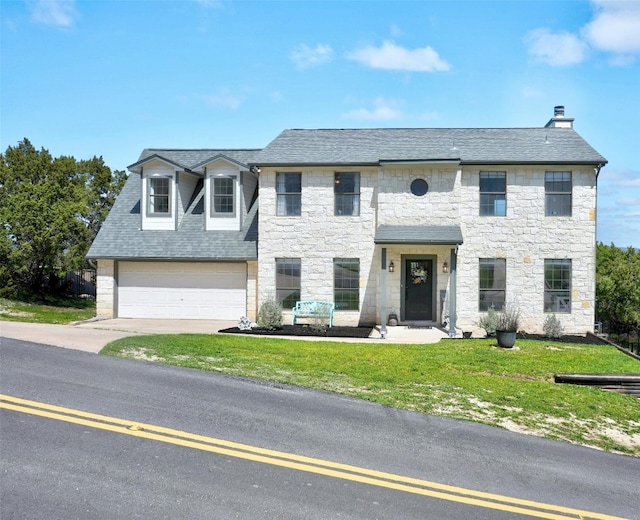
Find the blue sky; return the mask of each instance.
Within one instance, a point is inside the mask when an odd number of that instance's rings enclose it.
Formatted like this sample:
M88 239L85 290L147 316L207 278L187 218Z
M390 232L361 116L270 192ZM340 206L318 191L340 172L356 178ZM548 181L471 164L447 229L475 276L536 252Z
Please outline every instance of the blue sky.
M575 118L574 128L610 162L600 174L598 205L598 241L640 248L640 0L602 1L338 1L125 1L1 0L1 62L0 151L26 138L55 155L72 155L78 160L100 154L112 169L126 169L145 147L205 148L228 147L263 147L285 128L434 127L541 127L552 117L554 105L565 105L567 117Z

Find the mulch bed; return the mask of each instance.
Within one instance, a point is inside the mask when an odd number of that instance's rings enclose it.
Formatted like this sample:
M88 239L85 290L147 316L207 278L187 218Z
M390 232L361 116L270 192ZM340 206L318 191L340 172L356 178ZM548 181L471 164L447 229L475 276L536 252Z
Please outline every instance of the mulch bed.
M221 333L230 333L252 335L292 336L308 336L331 337L364 338L368 338L373 330L373 327L359 327L337 326L332 327L322 330L306 325L283 325L281 328L273 330L255 328L248 330L241 330L237 327L234 327L220 330Z
M548 336L541 334L530 334L521 332L517 334L517 338L522 339L528 339L544 341L554 341L566 343L598 344L597 345L607 344L608 343L594 334L578 335L564 335L559 338L549 338Z
M248 330L241 330L237 327L229 328L218 331L222 333L254 335L279 336L303 336L334 337L364 339L369 337L373 331L373 327L363 327L335 326L322 331L309 325L283 325L280 329L270 330L259 328L255 328ZM544 341L555 341L567 343L598 344L606 344L608 343L597 336L592 334L582 335L564 335L559 338L550 338L542 334L538 334L518 333L517 337L520 339L528 339Z

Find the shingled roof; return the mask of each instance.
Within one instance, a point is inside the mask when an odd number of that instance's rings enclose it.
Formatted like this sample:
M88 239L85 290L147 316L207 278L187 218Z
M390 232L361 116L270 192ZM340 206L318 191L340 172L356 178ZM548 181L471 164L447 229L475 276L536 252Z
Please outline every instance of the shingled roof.
M242 231L204 231L203 206L204 189L201 182L186 213L175 231L141 231L141 176L136 174L131 174L87 254L87 258L157 260L164 259L197 261L202 260L235 261L257 259L257 251L258 203L254 204L245 218Z
M465 164L603 164L607 161L571 128L383 128L377 129L318 129L314 130L296 129L285 130L277 137L259 154L255 164L262 166L295 165L374 165L386 162L413 161L458 161Z
M127 167L131 171L139 173L139 169L140 165L151 159L156 158L166 161L177 166L186 171L193 171L204 165L220 158L226 159L240 165L246 165L255 161L261 149L170 149L148 148L143 150L137 162Z

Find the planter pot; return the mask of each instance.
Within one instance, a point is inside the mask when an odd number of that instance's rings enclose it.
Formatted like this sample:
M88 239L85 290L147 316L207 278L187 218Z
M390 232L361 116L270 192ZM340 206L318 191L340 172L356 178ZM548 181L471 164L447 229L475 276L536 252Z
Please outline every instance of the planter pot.
M499 346L505 348L512 348L516 342L516 338L517 332L515 331L504 331L496 330L496 338Z

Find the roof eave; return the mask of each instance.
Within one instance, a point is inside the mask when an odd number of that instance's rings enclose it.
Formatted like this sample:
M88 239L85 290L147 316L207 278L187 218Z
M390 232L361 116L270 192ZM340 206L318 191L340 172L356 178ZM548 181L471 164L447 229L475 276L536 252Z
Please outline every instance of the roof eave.
M251 166L259 166L260 168L269 167L304 167L327 166L350 166L379 166L379 161L373 162L361 162L357 161L355 162L266 162L268 163L260 162L250 163Z
M380 245L388 244L397 245L399 244L404 245L463 245L463 239L457 240L426 240L404 239L374 239L374 243Z
M163 162L172 166L176 168L181 171L184 171L190 173L195 173L185 166L170 160L161 156L157 154L154 154L128 166L127 167L128 170L134 173L140 173L140 168L146 164L155 160Z
M501 160L461 160L460 165L491 165L495 164L506 165L579 165L604 165L609 162L603 158L599 160L595 159L591 160L540 160L533 161L529 160L527 161L507 160L509 161Z

